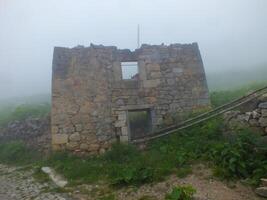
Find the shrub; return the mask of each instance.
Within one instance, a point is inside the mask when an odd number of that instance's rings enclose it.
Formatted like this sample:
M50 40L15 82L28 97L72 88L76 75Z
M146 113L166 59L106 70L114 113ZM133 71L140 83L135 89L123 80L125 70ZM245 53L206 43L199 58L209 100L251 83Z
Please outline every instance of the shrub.
M245 131L240 132L242 133L237 133L236 137L233 141L229 142L224 142L226 143L215 145L211 151L211 160L216 164L215 170L215 174L220 177L228 179L237 178L248 178L252 179L254 184L257 184L260 178L267 175L266 168L267 167L266 163L266 156L257 150L258 143L257 142L256 135Z
M168 200L191 200L193 199L193 195L197 192L196 191L192 186L177 186L172 189L171 193L167 194L166 193L165 199Z

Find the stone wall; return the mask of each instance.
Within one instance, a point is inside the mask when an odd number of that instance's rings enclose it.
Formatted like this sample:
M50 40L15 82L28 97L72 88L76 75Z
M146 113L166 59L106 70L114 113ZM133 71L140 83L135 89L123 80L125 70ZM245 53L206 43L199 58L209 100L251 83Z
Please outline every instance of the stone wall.
M6 127L2 128L0 128L0 141L2 142L15 141L23 141L26 145L39 151L47 153L50 151L51 147L51 142L50 121L50 115L49 117L43 118L28 118L24 120L10 122Z
M174 123L174 116L181 115L200 107L205 107L209 105L209 101L207 85L203 65L197 43L191 44L173 44L168 46L164 45L144 45L133 52L129 50L120 50L115 47L96 46L92 45L86 48L79 46L71 49L56 47L54 51L53 66L52 95L52 143L54 149L67 149L76 151L103 152L116 140L127 142L132 139L129 129L128 112L132 110L138 110L149 109L151 116L152 132L164 125L167 126ZM138 62L138 75L136 79L124 80L122 78L121 62L127 62L134 61Z

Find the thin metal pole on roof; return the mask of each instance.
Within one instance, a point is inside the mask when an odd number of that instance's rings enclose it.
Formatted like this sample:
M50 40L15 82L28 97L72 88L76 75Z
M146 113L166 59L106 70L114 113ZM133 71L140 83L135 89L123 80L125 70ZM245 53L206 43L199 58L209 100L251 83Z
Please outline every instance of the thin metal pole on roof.
M140 48L140 26L138 23L137 32L137 48Z

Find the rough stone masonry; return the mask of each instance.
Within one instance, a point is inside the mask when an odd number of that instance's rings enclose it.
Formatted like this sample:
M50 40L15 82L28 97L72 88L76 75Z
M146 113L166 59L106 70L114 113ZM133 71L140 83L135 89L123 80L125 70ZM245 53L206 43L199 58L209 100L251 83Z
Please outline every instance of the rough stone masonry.
M141 48L131 51L127 49L122 50L112 46L94 45L87 47L79 46L72 48L55 47L53 58L52 101L51 128L52 126L52 145L54 150L65 149L73 151L84 151L92 153L101 153L110 147L110 144L117 140L124 142L128 142L135 138L129 127L128 112L139 111L145 111L149 113L151 130L146 135L152 134L154 130L173 124L175 118L191 111L195 109L205 107L209 105L209 100L207 84L203 65L199 49L197 43L190 44L152 45L142 45ZM138 62L138 73L130 79L123 80L121 62Z

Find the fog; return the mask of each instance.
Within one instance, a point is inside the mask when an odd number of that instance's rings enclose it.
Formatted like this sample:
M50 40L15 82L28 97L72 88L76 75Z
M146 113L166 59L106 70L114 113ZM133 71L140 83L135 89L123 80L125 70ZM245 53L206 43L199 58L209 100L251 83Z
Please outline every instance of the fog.
M198 42L207 74L211 77L213 73L235 72L237 77L241 71L256 70L259 65L261 69L267 68L267 57L266 53L267 45L267 0L261 0L150 0L46 0L0 0L0 99L21 96L50 93L51 89L51 75L53 48L55 46L73 47L79 45L89 46L91 42L97 44L114 45L120 48L136 49L137 43L137 24L140 24L141 43L155 44L186 43Z

